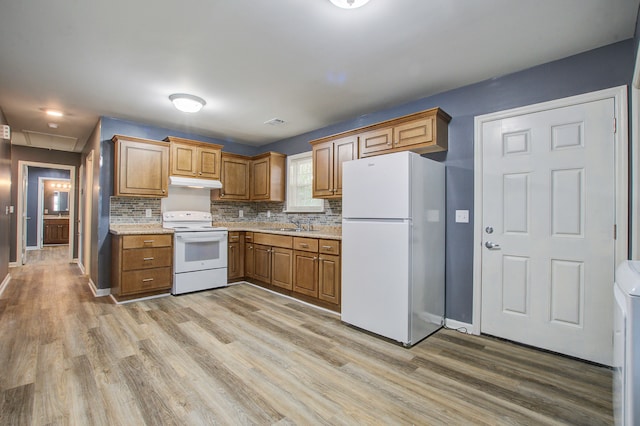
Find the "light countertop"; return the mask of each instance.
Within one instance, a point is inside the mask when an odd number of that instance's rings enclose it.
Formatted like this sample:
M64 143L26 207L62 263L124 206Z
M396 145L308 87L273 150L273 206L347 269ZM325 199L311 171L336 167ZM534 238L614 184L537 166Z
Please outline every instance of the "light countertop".
M259 222L225 222L223 223L214 223L213 226L220 226L225 227L230 231L242 231L266 233L311 238L317 238L337 240L341 240L341 226L314 226L313 231L294 231L293 225L289 223ZM134 235L157 234L173 234L175 230L164 228L158 223L152 224L110 224L110 233L114 235Z

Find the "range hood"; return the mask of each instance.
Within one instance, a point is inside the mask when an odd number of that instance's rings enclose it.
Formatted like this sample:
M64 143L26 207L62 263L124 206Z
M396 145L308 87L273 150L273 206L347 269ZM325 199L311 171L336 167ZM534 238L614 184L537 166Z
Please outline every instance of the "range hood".
M169 182L170 186L175 186L195 188L199 189L203 188L208 189L219 189L223 187L221 181L217 180L202 179L177 176L169 176L170 180Z

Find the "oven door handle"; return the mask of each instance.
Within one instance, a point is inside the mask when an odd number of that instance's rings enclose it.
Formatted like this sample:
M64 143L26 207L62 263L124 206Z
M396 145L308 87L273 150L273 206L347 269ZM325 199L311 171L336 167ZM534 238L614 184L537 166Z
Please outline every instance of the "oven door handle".
M226 236L223 235L219 236L213 236L199 237L201 238L195 237L188 237L180 235L177 235L177 239L178 238L185 242L213 242L222 241L226 240Z

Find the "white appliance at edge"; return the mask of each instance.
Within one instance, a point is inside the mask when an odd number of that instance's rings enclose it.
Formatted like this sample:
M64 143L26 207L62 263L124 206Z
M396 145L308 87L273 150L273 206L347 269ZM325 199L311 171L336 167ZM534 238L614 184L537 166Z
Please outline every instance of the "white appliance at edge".
M345 162L343 168L342 285L342 321L360 328L411 346L439 329L444 320L445 224L445 166L411 152L400 152Z

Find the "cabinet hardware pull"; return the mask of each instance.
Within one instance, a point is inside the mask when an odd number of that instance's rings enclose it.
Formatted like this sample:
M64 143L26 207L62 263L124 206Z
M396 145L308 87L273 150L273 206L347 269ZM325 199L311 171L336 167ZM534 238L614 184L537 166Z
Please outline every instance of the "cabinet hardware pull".
M146 244L150 244L154 242L154 240L144 240L143 243Z
M305 243L301 243L300 246L304 248L308 248L309 246L309 245Z
M328 250L332 250L333 248L334 247L330 246L323 245L322 248Z
M155 280L152 278L145 278L147 279L143 279L142 282L149 282Z
M248 249L251 250L254 248L251 246L249 246Z
M154 257L146 257L148 258L143 258L144 261L147 261L154 260Z
M313 257L313 261L319 260L318 259L318 257Z

